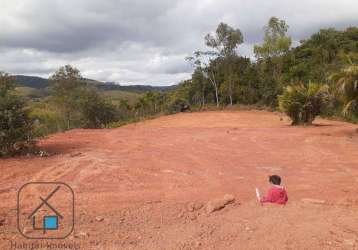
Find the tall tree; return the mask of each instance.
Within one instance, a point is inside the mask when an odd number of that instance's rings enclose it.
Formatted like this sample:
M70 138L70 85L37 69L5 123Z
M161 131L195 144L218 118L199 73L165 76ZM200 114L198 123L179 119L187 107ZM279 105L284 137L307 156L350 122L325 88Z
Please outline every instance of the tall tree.
M207 78L214 88L215 92L215 96L217 107L220 103L219 98L219 83L217 80L218 66L218 62L217 58L224 58L228 59L236 55L236 49L239 44L243 43L243 35L239 29L235 29L228 25L229 24L221 23L218 26L214 35L208 33L205 37L205 42L207 46L214 50L208 51L199 51L195 52L195 58L194 62L197 67L197 69L201 70L205 77ZM232 84L231 79L227 83ZM230 96L232 100L232 93Z
M50 77L50 83L55 103L62 111L64 113L67 124L67 128L70 129L73 116L79 110L80 106L80 101L81 93L86 84L81 75L79 70L75 68L70 65L67 65L62 67L57 71Z
M281 20L276 17L270 17L268 24L264 28L265 32L264 41L261 46L258 45L254 46L254 52L257 58L261 58L265 59L282 56L283 54L287 53L292 43L291 37L286 36L289 27L284 20Z
M203 52L201 51L197 51L194 53L194 57L187 57L188 62L189 61L194 63L193 64L196 70L200 71L204 77L208 80L213 87L215 92L215 98L217 106L219 106L219 84L217 80L218 68L216 59L217 55L217 54L211 51L207 51Z
M289 51L292 42L291 38L286 35L289 27L284 20L281 20L276 17L271 17L269 21L267 26L265 26L265 32L264 41L261 46L258 45L254 46L254 53L258 59L271 60L275 67L274 76L275 80L279 82L279 79L282 72L282 61L280 57Z
M206 35L205 40L207 46L214 49L218 56L226 57L234 55L236 55L236 50L237 46L243 43L243 36L240 30L232 28L232 27L225 23L220 23L217 28L215 34L216 35L208 34Z
M215 36L209 34L205 37L206 45L214 49L218 56L223 58L223 62L225 66L226 70L225 74L224 87L229 97L231 106L233 104L233 100L234 86L233 86L235 78L234 71L232 65L234 64L233 60L237 55L236 50L237 46L243 43L243 35L239 29L235 29L224 23L220 23L217 28ZM217 103L218 101L217 87L216 89Z
M283 85L282 73L283 63L283 56L288 52L290 48L292 43L291 38L286 35L289 27L284 20L281 20L276 17L271 17L268 22L267 26L264 27L265 32L263 44L254 46L254 51L255 55L258 60L259 68L264 91L263 95L268 96L264 100L266 104L275 105L276 99L278 95L282 89Z
M14 94L15 82L15 78L9 75L0 72L0 156L12 154L22 150L28 146L31 141L33 136L32 129L32 122L29 116L28 110L25 107L24 101L18 96Z
M191 95L189 99L190 102L196 104L200 104L198 105L203 106L206 104L207 100L207 95L209 91L209 86L210 88L208 81L204 76L201 70L197 69L196 68L193 74L192 73L192 77L191 86L192 92L190 92Z

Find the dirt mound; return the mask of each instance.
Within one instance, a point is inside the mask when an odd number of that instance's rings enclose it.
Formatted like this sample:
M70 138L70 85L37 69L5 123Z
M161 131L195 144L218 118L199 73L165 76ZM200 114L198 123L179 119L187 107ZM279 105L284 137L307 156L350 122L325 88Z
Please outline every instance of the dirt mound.
M278 114L260 111L226 112L209 112L178 114L138 123L116 129L96 130L83 130L79 129L53 135L39 142L41 149L50 153L50 157L24 157L0 160L0 249L10 249L12 241L25 241L16 229L16 193L24 183L39 181L61 181L71 186L75 193L75 231L66 241L78 243L84 249L353 249L358 247L358 197L358 141L357 126L346 123L318 119L312 127L291 127L287 118L282 119ZM268 188L267 178L269 174L280 174L290 197L286 207L266 205L262 207L256 202L255 187L263 191ZM206 204L226 194L231 194L239 200L214 213L206 213ZM28 207L34 202L28 201Z

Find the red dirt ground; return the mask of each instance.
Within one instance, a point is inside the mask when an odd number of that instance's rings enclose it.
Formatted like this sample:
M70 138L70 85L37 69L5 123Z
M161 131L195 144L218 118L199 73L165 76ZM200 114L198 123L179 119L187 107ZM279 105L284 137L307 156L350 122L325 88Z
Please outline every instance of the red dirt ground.
M96 249L358 249L358 126L342 122L317 119L313 127L291 127L287 118L279 114L260 111L224 111L217 112L188 113L167 116L114 129L98 130L74 130L53 135L39 142L40 148L54 154L48 157L22 157L0 160L0 249L11 249L11 242L34 242L25 239L17 232L16 219L16 197L18 189L27 181L59 181L67 183L74 189L76 206L75 231L68 239L53 242L75 242L83 250ZM279 174L283 179L283 184L288 191L289 201L285 207L270 205L260 206L256 201L254 188L259 187L263 192L269 188L268 179L269 174ZM205 207L208 201L222 197L226 194L235 195L236 201L219 211L207 215ZM319 203L308 202L304 199L319 199ZM197 209L189 208L192 203L197 205Z

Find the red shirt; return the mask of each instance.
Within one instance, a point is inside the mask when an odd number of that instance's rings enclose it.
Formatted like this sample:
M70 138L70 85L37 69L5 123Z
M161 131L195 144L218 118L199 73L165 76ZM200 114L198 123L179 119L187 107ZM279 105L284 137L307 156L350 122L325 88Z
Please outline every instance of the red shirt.
M276 185L275 185L271 187L266 196L261 199L261 202L267 202L272 203L281 204L285 205L287 203L288 199L287 193L284 187Z

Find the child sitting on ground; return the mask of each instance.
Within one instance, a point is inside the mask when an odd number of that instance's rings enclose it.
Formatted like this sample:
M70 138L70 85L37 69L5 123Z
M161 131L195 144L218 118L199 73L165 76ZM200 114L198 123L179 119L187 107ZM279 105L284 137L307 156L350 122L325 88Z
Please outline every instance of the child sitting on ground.
M272 185L266 196L265 196L259 201L262 203L273 203L285 205L287 203L288 199L287 193L284 187L279 185L281 184L281 177L277 175L271 175L273 176L269 176L269 181Z

